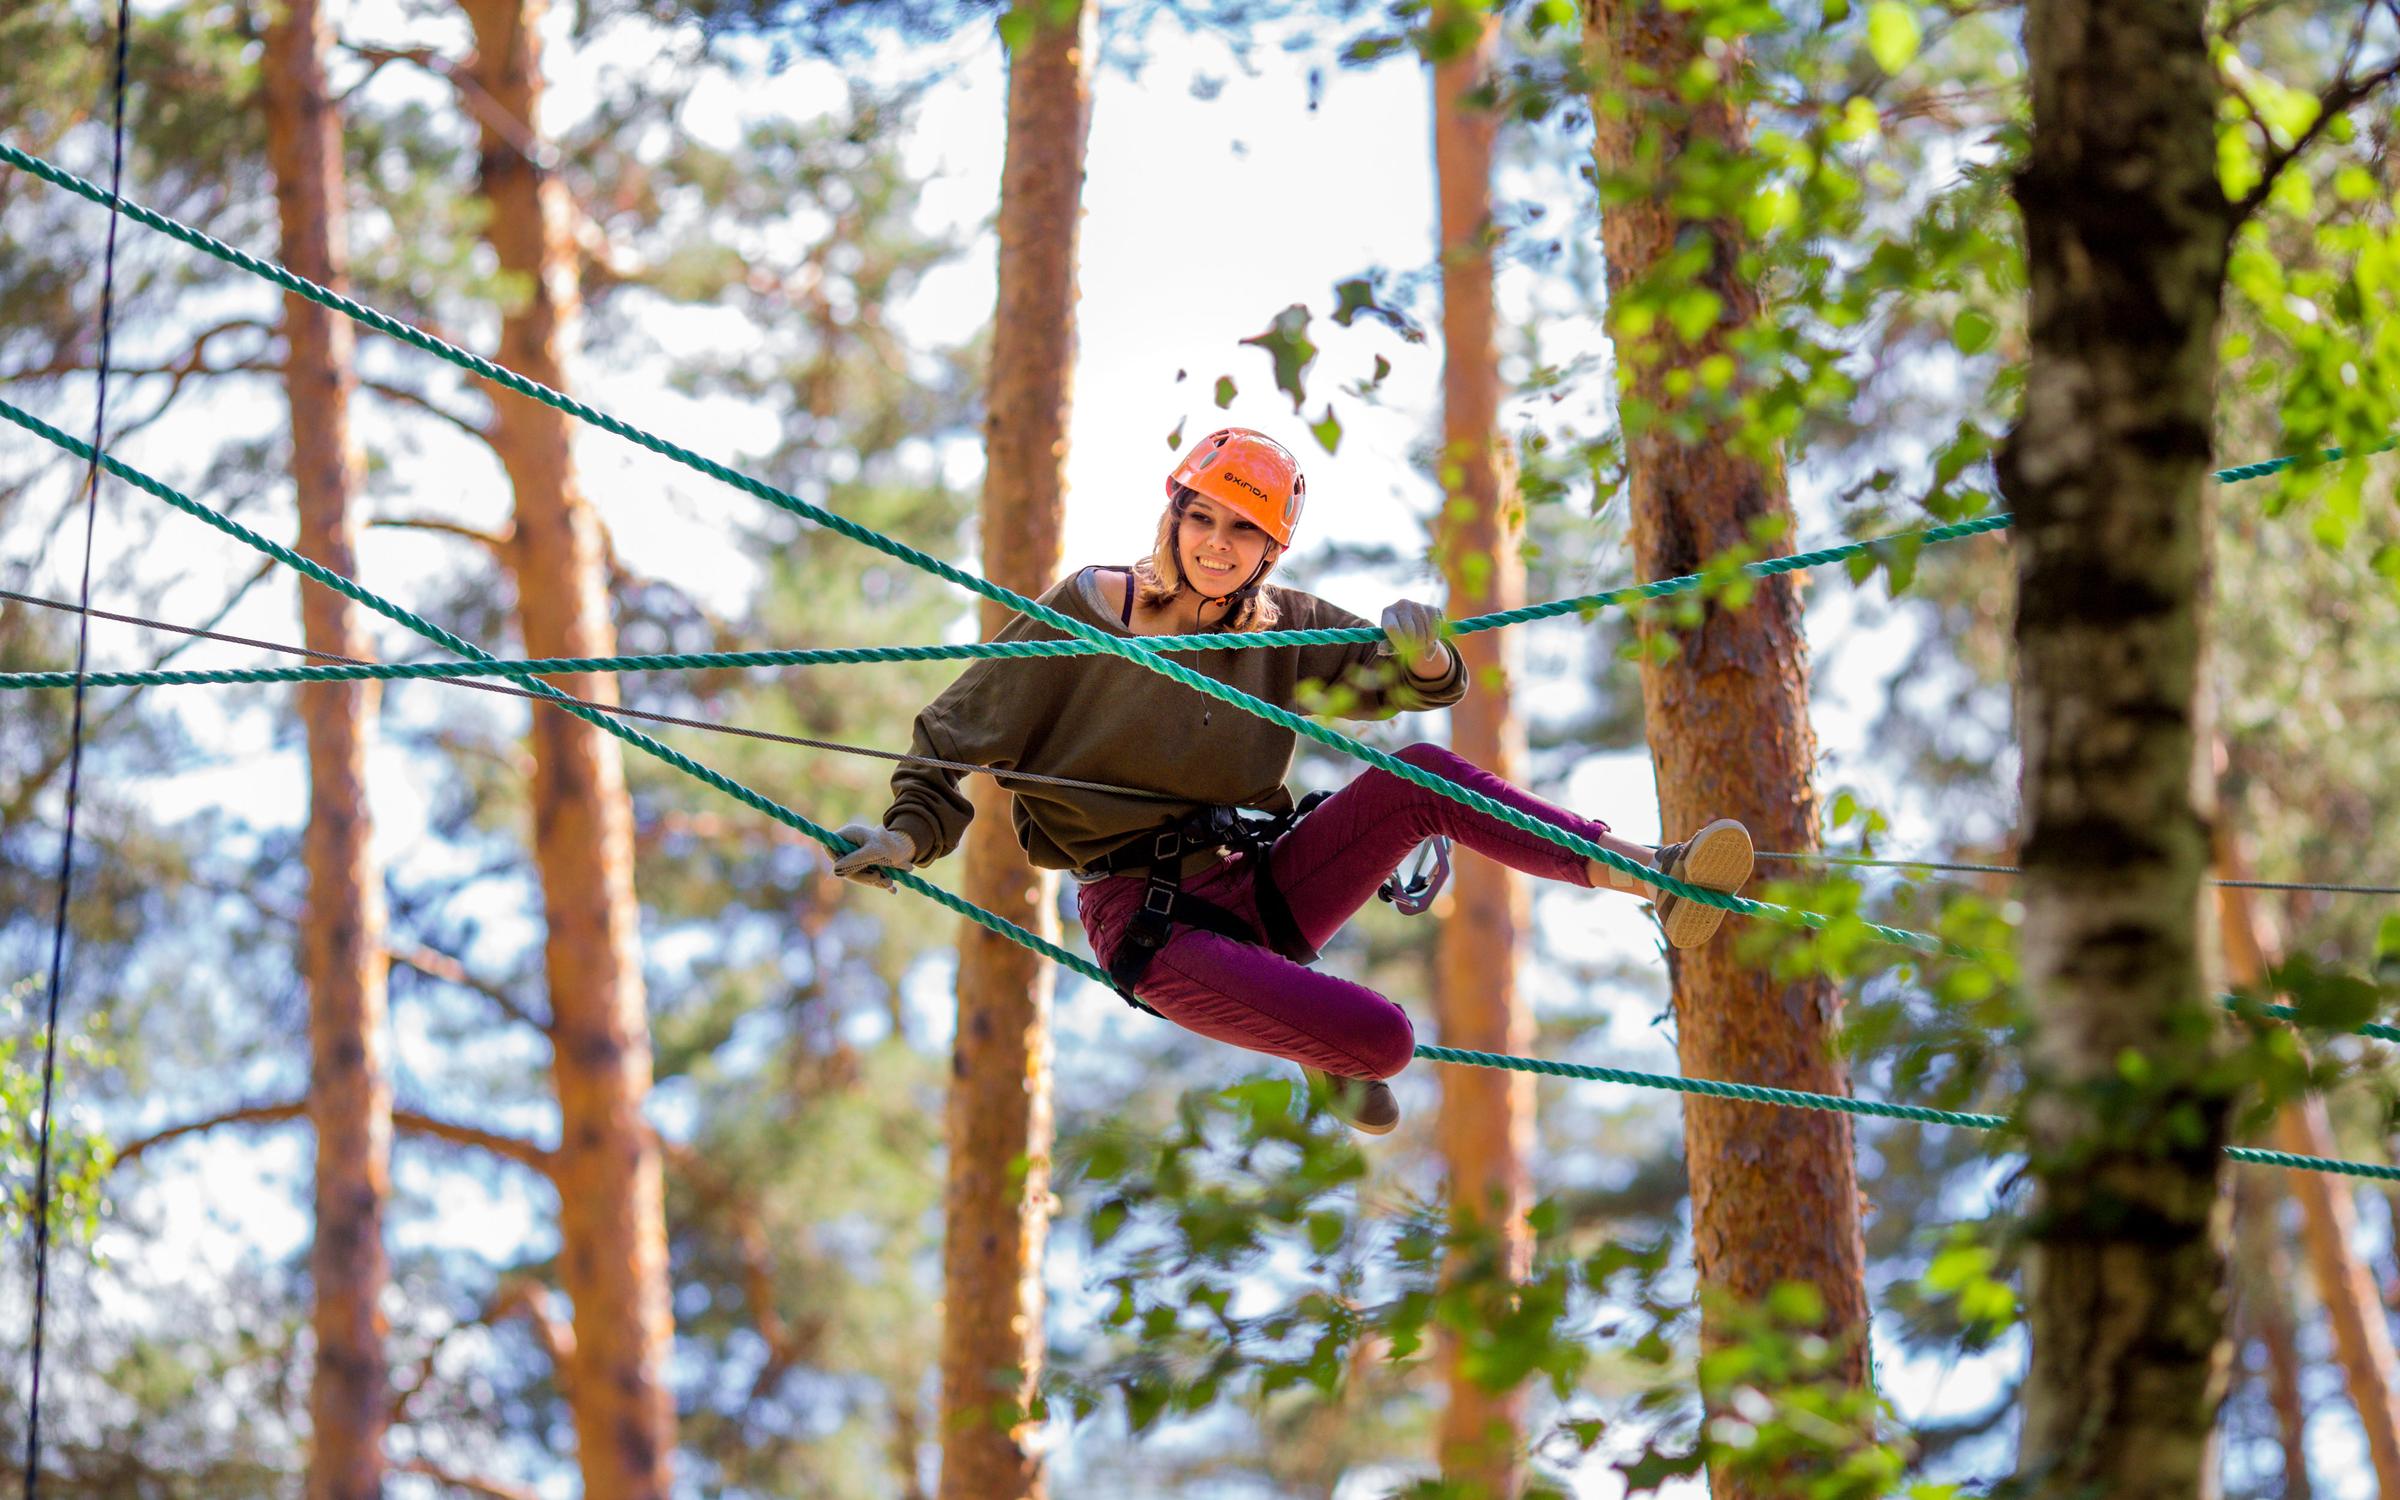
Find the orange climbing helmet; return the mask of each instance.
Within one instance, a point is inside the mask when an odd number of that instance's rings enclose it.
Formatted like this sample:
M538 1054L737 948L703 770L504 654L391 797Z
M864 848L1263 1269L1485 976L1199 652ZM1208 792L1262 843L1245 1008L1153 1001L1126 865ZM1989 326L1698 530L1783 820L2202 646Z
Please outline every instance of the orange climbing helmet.
M1181 459L1166 480L1166 492L1171 500L1186 488L1227 507L1257 525L1281 547L1289 547L1303 508L1306 482L1292 453L1273 439L1249 428L1220 429L1195 444Z

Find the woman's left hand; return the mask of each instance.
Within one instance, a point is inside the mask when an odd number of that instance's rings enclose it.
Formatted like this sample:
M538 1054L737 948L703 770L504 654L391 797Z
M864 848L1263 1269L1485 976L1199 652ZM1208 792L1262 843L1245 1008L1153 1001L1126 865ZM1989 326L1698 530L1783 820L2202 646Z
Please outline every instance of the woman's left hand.
M1448 658L1440 639L1445 617L1438 608L1416 601L1403 599L1388 606L1382 613L1380 625L1411 675L1430 678L1441 675L1448 670Z

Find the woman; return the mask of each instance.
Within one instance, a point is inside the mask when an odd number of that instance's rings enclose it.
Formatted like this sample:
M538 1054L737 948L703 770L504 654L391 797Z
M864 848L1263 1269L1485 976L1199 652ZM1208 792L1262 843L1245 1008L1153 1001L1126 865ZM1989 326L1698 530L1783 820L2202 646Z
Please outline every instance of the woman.
M1114 656L979 660L915 720L915 755L1104 784L1122 793L1010 779L1015 830L1033 865L1072 871L1090 945L1127 993L1183 1027L1331 1075L1334 1106L1356 1129L1381 1135L1399 1119L1386 1080L1412 1058L1414 1031L1401 1008L1368 988L1305 966L1422 840L1443 835L1525 873L1581 886L1650 894L1641 882L1376 768L1366 771L1265 847L1229 810L1254 808L1289 820L1295 808L1284 786L1297 736ZM1040 602L1095 627L1132 636L1361 626L1366 622L1306 593L1264 583L1295 534L1306 487L1294 456L1267 436L1235 427L1200 441L1172 470L1152 556L1130 568L1083 568L1048 590ZM1433 607L1403 599L1382 612L1383 643L1180 652L1186 666L1276 705L1368 718L1457 703L1467 690L1466 672ZM1747 879L1753 858L1748 832L1731 819L1712 822L1686 843L1653 850L1525 793L1436 745L1412 744L1399 758L1685 881L1730 893ZM956 849L973 812L954 770L907 764L893 776L894 800L877 827L854 823L839 832L859 847L834 862L835 874L889 886L885 867L920 866ZM1670 945L1690 948L1715 934L1722 910L1664 895L1657 908ZM1055 638L1058 632L1018 616L998 639Z

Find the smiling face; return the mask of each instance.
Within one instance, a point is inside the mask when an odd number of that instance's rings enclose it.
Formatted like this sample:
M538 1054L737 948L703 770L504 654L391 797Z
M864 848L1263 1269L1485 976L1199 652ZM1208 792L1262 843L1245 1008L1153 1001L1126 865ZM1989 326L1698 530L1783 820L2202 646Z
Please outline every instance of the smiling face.
M1277 549L1264 531L1231 509L1194 493L1185 499L1174 537L1185 575L1204 597L1220 598L1230 594L1255 577L1260 567Z

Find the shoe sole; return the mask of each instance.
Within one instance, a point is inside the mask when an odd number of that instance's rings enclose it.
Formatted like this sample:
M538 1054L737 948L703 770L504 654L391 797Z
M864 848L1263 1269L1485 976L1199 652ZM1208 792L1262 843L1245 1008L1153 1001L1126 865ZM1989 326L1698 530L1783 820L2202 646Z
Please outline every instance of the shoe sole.
M1389 1134L1398 1126L1400 1116L1394 1100L1392 1117L1379 1123L1371 1123L1358 1118L1355 1113L1342 1107L1345 1082L1357 1087L1363 1096L1373 1080L1338 1080L1327 1074L1304 1067L1303 1072L1310 1079L1323 1081L1331 1086L1326 1103L1326 1111L1349 1127L1361 1133L1378 1136ZM1385 1100L1391 1100L1387 1085L1383 1085Z
M1670 876L1693 885L1730 894L1738 891L1750 876L1754 862L1754 847L1746 828L1736 820L1722 818L1706 826L1690 839ZM1662 924L1668 944L1674 949L1687 949L1706 943L1717 933L1727 912L1721 908L1668 895L1662 903Z

